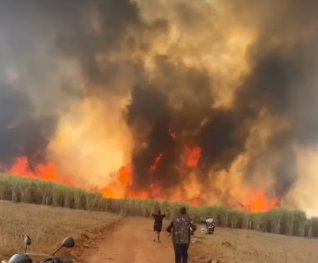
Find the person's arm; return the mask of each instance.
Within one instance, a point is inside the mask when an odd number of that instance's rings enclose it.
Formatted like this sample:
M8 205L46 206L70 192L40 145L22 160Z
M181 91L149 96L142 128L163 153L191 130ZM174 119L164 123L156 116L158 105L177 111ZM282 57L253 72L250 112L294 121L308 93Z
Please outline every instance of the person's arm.
M171 221L171 222L167 228L167 232L171 233L171 231L173 227L173 221Z
M195 224L194 224L192 220L191 220L190 224L192 235L197 229L197 228Z

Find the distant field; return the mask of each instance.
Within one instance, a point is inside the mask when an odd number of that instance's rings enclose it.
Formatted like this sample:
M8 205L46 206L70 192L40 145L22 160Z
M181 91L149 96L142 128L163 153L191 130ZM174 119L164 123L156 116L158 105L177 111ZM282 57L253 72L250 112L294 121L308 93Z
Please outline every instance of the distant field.
M235 263L314 263L318 262L318 240L299 237L286 236L282 235L265 233L255 231L239 229L217 228L214 235L206 235L198 233L194 240L198 240L192 245L191 252L193 262L204 263L202 262Z
M0 201L0 260L7 257L12 254L23 250L23 234L27 234L31 236L33 241L30 252L39 252L48 253L52 252L65 236L72 236L76 239L81 238L83 235L88 236L95 230L106 226L117 220L118 216L104 212L95 212L39 205L16 203L8 201Z

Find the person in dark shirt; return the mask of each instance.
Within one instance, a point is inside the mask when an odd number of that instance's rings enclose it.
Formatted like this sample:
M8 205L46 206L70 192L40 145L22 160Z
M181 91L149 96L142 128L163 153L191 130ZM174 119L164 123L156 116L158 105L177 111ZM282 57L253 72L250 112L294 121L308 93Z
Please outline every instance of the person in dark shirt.
M166 215L161 213L160 208L157 212L157 214L152 214L152 215L154 219L154 239L153 241L155 242L157 237L157 241L160 242L160 233L162 230L162 228L163 220L165 216Z
M181 207L179 214L174 218L168 227L167 230L170 234L172 231L172 238L174 247L175 255L175 263L188 263L188 249L190 244L191 236L194 232L196 229L196 225L194 225L191 219L188 215L185 207Z

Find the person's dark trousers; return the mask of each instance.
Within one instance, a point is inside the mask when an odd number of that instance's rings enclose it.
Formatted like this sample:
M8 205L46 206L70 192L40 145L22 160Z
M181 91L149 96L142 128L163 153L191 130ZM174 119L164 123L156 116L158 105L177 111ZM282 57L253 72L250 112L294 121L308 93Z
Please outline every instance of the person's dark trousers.
M175 263L188 263L188 252L189 244L176 244L174 245L175 255Z

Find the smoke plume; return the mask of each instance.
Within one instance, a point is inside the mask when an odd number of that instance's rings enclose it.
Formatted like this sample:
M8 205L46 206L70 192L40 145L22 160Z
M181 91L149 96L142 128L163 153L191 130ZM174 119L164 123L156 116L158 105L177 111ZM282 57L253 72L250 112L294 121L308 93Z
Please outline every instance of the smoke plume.
M251 209L259 196L265 196L269 203L286 207L303 209L312 214L317 205L318 196L308 196L305 189L315 182L315 164L318 157L317 81L318 51L318 21L316 17L318 5L315 1L285 0L279 2L272 0L254 2L246 0L219 1L205 0L194 1L188 0L155 1L137 0L50 1L46 0L13 1L5 0L0 3L0 140L0 162L3 171L13 166L17 158L26 157L32 170L36 170L37 164L54 163L59 177L64 181L87 189L101 191L108 197L135 197L158 198L189 202L193 204L223 204L243 209ZM260 210L271 208L264 205Z

